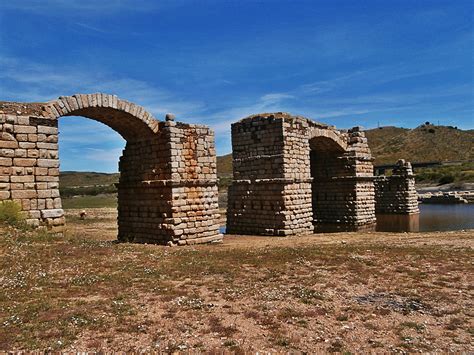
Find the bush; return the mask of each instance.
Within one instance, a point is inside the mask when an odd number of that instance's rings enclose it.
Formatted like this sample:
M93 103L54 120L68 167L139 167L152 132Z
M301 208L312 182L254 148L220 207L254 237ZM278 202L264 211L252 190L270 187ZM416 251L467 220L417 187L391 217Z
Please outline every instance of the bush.
M439 184L442 185L454 182L455 181L455 177L452 175L444 175L446 176L442 176L439 180Z
M21 206L15 201L8 200L0 202L0 224L6 224L12 226L19 226L24 224L25 220L24 215L23 217Z

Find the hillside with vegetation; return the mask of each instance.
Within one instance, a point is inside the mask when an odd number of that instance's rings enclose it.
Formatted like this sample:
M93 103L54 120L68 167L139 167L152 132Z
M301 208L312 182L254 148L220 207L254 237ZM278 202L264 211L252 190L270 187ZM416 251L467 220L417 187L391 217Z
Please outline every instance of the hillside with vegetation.
M395 163L398 159L403 158L412 162L442 161L470 161L474 160L474 130L461 130L451 126L439 126L433 125L428 122L414 129L409 129L394 127L382 127L375 129L367 130L366 134L372 153L375 158L375 164L386 164Z
M84 172L64 171L60 175L60 192L62 197L68 197L80 195L89 195L93 196L106 193L115 193L117 190L115 185L119 180L119 173L108 174L110 173Z
M414 129L409 129L390 126L367 130L366 134L370 148L375 159L374 165L396 163L398 159L402 158L412 162L447 161L462 161L466 162L474 160L474 130L461 130L451 126L439 126L433 125L428 122ZM219 176L232 176L232 154L222 156L218 157L217 163Z

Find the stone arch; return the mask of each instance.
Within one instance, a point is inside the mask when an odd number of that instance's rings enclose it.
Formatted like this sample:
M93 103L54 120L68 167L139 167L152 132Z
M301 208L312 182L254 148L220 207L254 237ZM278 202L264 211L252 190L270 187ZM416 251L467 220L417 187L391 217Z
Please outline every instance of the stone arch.
M22 103L0 102L0 200L16 200L28 215L28 223L37 226L45 226L52 231L61 232L65 223L59 189L58 119L64 116L83 116L105 124L117 132L127 141L119 162L120 180L118 186L118 239L122 241L168 244L190 244L217 241L223 237L219 232L218 195L214 134L208 127L174 122L171 116L164 122L157 120L142 107L121 99L114 95L96 93L67 96L45 103Z
M327 128L325 129L318 128L314 129L310 129L308 138L310 143L311 149L333 149L338 150L342 152L346 151L348 147L347 142L344 138L343 134L339 131Z
M357 127L347 131L337 130L332 126L300 116L294 116L288 113L278 112L253 115L232 124L233 170L234 179L228 193L227 229L228 233L243 234L284 235L312 232L317 224L335 224L341 226L355 226L374 223L375 219L374 208L374 189L372 169L372 160L365 136ZM311 162L319 154L320 159L314 167Z
M53 101L47 103L44 108L50 118L57 119L63 116L83 116L100 122L110 127L117 132L127 141L134 141L148 139L158 132L159 123L154 117L141 106L135 104L119 98L115 95L100 93L94 94L77 94L70 96L63 96Z

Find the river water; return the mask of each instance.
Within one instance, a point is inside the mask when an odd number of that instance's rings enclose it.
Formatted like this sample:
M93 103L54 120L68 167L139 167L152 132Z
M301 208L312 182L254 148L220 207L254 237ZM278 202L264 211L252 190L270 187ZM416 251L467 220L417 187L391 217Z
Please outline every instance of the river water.
M474 204L451 204L447 205L429 204L420 204L420 215L419 217L420 231L446 231L453 230L474 229Z
M364 227L358 230L373 230L387 232L417 232L440 231L452 231L468 229L474 229L474 204L419 204L420 214L412 215L377 215L377 222L376 226ZM333 232L344 231L340 227L328 226L318 228L318 232ZM225 233L225 227L221 227L221 233Z
M468 229L474 229L474 204L420 204L420 215L377 215L377 221L376 230L390 232L416 232L439 231L452 231Z

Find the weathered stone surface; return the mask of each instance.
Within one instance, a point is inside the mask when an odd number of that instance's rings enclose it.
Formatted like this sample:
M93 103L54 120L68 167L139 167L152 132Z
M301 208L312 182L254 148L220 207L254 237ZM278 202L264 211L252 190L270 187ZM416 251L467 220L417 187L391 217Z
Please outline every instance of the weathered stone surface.
M377 214L415 214L419 213L418 200L418 196L415 187L415 176L412 170L411 164L402 159L398 161L397 166L392 172L392 176L378 176L375 181L376 211Z
M120 179L118 186L119 239L125 241L182 245L218 241L222 239L218 223L218 196L214 135L207 127L173 122L159 122L142 107L119 99L115 96L104 94L66 96L45 104L22 104L21 114L17 114L16 110L0 115L0 200L15 199L29 215L28 223L33 226L44 226L55 232L60 231L65 222L59 194L58 118L65 115L76 115L88 117L104 123L122 135L127 142L119 163ZM8 103L8 107L15 107L15 103Z
M280 112L253 115L232 125L233 165L234 180L229 190L227 220L227 233L243 234L286 235L312 232L314 228L323 225L357 226L374 224L375 220L374 182L372 158L364 133L359 126L345 132L337 130L333 127L302 117Z
M64 215L64 211L61 209L44 209L46 210L42 210L41 213L42 218L56 218L63 217Z

